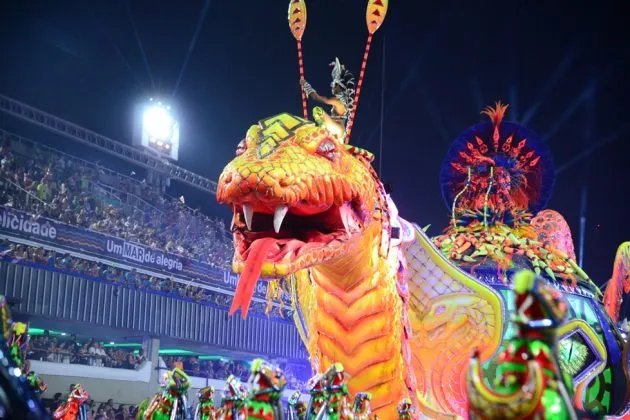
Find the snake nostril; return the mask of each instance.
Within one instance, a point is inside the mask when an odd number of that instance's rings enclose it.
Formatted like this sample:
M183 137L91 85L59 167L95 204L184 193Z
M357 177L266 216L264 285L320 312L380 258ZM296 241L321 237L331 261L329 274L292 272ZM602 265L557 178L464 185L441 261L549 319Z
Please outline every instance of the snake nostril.
M232 181L232 175L233 174L229 173L225 176L224 181L224 183L228 184L229 183Z
M281 178L279 181L279 185L282 187L287 187L291 185L291 182L287 179L285 178Z

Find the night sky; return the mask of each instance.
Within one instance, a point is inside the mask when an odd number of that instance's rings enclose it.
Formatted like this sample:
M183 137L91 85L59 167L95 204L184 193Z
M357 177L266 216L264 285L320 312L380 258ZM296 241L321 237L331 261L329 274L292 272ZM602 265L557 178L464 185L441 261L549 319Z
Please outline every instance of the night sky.
M423 225L432 224L430 233L436 234L447 224L449 215L440 194L439 169L451 141L464 129L480 120L480 109L500 99L511 104L507 119L525 123L547 140L559 171L550 207L566 215L578 247L581 190L588 187L584 268L600 285L610 277L616 247L630 236L628 220L630 128L628 97L630 93L630 32L620 2L546 2L500 1L432 1L392 0L386 22L375 37L351 143L378 153L383 42L385 38L385 105L382 178L393 185L393 195L403 217ZM249 126L259 119L285 111L301 114L295 41L287 29L287 0L211 1L181 80L180 73L206 1L136 0L48 1L12 0L0 5L0 93L4 94L121 141L130 142L132 105L157 93L170 98L179 79L176 95L171 101L182 118L181 165L215 180ZM357 76L367 35L365 27L365 1L349 0L307 0L309 14L304 43L306 78L319 92L328 94L330 78L328 63L338 56ZM227 212L215 204L214 198L183 188L170 191L215 214L227 217ZM11 118L0 114L0 127L10 129L16 124ZM39 131L28 136L55 143L47 132ZM34 128L19 126L20 133Z

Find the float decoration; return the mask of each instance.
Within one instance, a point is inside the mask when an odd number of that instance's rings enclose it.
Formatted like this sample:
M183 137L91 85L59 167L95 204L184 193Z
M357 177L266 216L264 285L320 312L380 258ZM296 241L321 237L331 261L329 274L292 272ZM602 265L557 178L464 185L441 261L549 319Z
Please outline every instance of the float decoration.
M369 0L366 12L366 20L368 31L368 36L363 57L361 68L356 90L351 113L349 119L346 133L345 144L349 143L351 133L354 122L366 67L373 37L375 33L380 27L384 21L388 8L388 4L389 0Z
M469 416L471 420L500 418L511 419L537 418L542 419L578 419L572 405L572 383L560 370L556 354L556 330L565 319L569 306L559 291L545 284L543 280L530 271L522 271L513 276L516 311L514 319L518 326L517 335L506 343L506 350L499 356L496 380L493 387L486 385L477 354L472 357L468 377Z
M462 133L453 143L442 166L441 179L443 196L451 212L451 223L443 235L434 238L434 243L444 254L473 274L480 269L496 270L503 281L507 282L507 272L512 269L529 268L552 279L586 286L599 293L598 289L571 256L574 252L567 223L557 212L546 210L532 217L546 205L550 197L555 177L553 161L546 145L534 132L520 125L504 121L507 106L498 101L494 107L488 107L482 112L489 120L473 126ZM551 232L545 228L555 228Z
M550 246L566 254L570 260L577 260L573 243L572 234L569 225L561 214L556 211L550 209L546 209L537 213L531 221L531 226L535 229L537 236L536 238L540 243L552 245Z
M604 305L611 319L616 323L619 321L619 311L621 306L623 293L630 294L630 242L624 242L619 247L617 251L614 263L612 276L607 285L604 296Z
M331 132L339 139L343 139L343 143L349 143L351 133L354 121L373 37L384 21L388 8L388 0L369 0L366 11L366 23L368 31L368 36L363 56L359 79L355 90L355 80L351 72L336 59L331 63L333 80L331 84L333 98L326 98L319 95L305 79L302 52L302 39L306 25L306 3L301 0L290 0L289 9L289 25L292 33L297 42L298 55L303 112L304 119L308 120L307 99L311 97L319 102L332 106L332 116L327 114L321 107L315 107L313 111L313 118L319 125L326 125Z
M307 10L305 0L290 0L288 15L289 27L295 39L296 39L298 56L299 72L300 80L304 80L305 76L303 59L302 44L302 38L306 29L307 19ZM307 98L306 94L303 89L300 89L302 98L303 115L305 119L308 119Z
M234 270L241 275L233 302L233 311L246 309L249 297L258 278L273 279L285 278L294 300L291 305L298 310L294 314L313 360L320 360L316 368L320 373L338 360L350 375L348 386L352 398L359 392L376 388L371 403L372 409L383 419L383 409L395 417L395 402L409 395L414 381L410 365L410 352L405 350L410 332L399 291L405 289L400 260L401 237L391 238L391 228L404 222L390 220L393 210L382 185L365 154L346 148L342 138L334 137L326 128L289 114L282 114L262 120L249 130L237 153L237 157L224 171L219 181L217 198L234 209L233 233L235 244ZM383 370L387 375L360 376L365 366ZM349 269L354 272L352 286L345 285ZM372 345L383 346L381 355L369 350ZM339 289L339 298L330 301L331 291ZM349 288L357 290L347 297ZM412 232L406 240L415 240ZM318 284L310 288L304 288L309 284Z
M320 108L314 108L312 121L286 113L264 118L250 128L236 149L236 157L226 165L218 181L217 200L233 210L234 271L241 274L229 313L246 315L258 279L274 282L270 296L278 296L280 288L289 292L295 325L308 350L314 371L321 375L334 363L341 362L348 373L347 384L350 399L366 389L372 391L371 408L381 420L397 419L396 403L408 397L419 413L435 419L450 419L466 411L466 371L473 349L478 348L481 363L487 362L500 347L505 327L506 306L494 283L476 277L477 270L489 268L507 277L508 271L529 268L559 283L568 291L584 291L589 300L600 293L574 261L548 241L539 241L539 232L529 222L549 198L554 169L544 145L526 139L530 131L503 121L506 106L487 109L486 138L470 138L472 150L464 139L455 147L444 171L451 171L444 186L454 219L446 233L432 241L421 228L400 218L393 203L371 165L372 154L347 144L357 99L352 75L337 59L333 64L333 98L322 97L304 80L300 80L306 96L333 107L330 116ZM326 384L322 376L315 376L311 393L326 400ZM312 398L306 416L323 414L316 410L319 398ZM606 372L588 371L587 383ZM386 2L370 2L368 6L384 7Z

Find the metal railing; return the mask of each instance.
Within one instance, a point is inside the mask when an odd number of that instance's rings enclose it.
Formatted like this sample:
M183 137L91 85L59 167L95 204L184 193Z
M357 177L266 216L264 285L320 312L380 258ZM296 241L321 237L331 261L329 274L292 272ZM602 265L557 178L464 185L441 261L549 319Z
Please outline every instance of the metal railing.
M83 323L91 328L109 328L129 330L141 333L200 343L205 345L229 350L297 359L306 358L305 349L293 323L283 321L271 322L264 317L250 316L244 320L237 316L229 317L225 309L184 300L144 290L124 288L104 281L96 281L77 275L70 275L59 272L4 261L0 261L0 293L19 302L14 308L15 312L27 315L32 319L43 319Z
M0 111L34 124L66 137L100 150L124 160L165 175L170 178L192 186L215 195L217 186L216 182L197 174L175 165L166 160L155 157L143 151L111 139L107 137L35 108L3 95L0 95Z
M26 196L25 200L28 205L30 201L31 200L37 201L50 208L55 208L55 206L44 201L31 192L25 189L5 176L2 178L3 182L7 182L20 191Z

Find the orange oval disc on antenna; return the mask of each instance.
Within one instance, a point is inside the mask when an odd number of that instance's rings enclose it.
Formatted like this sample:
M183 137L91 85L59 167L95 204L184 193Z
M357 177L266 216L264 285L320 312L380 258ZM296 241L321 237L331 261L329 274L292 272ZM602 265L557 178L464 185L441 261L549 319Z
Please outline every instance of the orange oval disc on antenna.
M288 17L289 25L292 33L296 40L301 41L303 35L306 27L307 13L306 4L304 0L290 0L289 4Z
M388 8L388 0L369 0L366 12L366 21L369 33L373 34L379 29L383 22L385 18Z

